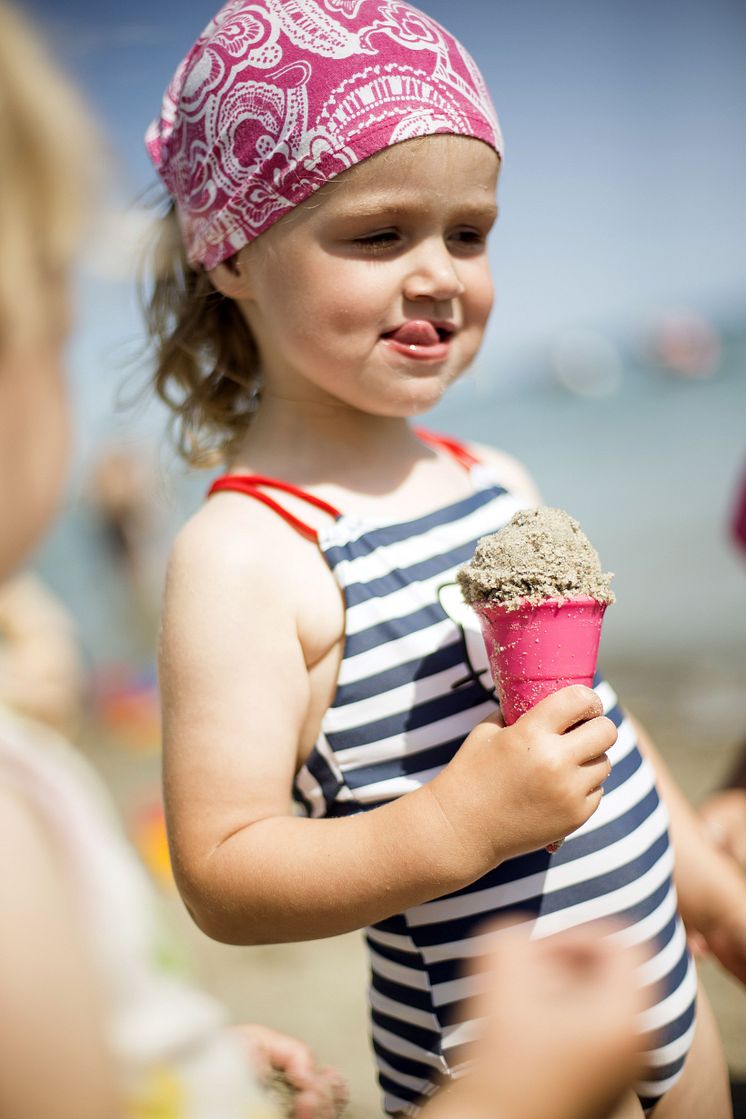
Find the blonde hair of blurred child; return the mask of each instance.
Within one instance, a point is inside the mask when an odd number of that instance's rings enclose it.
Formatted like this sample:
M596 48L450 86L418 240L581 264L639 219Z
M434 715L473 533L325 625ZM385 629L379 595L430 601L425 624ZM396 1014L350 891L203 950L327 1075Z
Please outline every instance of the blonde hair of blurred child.
M4 349L30 336L37 337L44 322L58 336L66 328L66 287L68 270L78 248L91 196L98 144L91 121L76 92L54 66L38 38L30 33L19 13L4 4L0 8L3 34L0 38L0 150L3 187L0 196L0 239L4 261L0 277L0 349Z
M62 346L69 324L69 271L83 232L92 194L92 167L97 161L97 143L93 127L79 98L49 58L44 47L15 9L3 3L0 7L0 166L3 181L0 193L0 244L4 261L0 274L0 353L5 369L0 380L0 407L13 411L17 422L6 424L3 436L9 460L15 468L0 475L0 505L13 523L13 533L4 532L0 541L0 575L5 579L33 547L57 504L64 474L69 438L62 363ZM22 420L32 414L37 431L31 437ZM49 486L50 472L54 474L55 486Z

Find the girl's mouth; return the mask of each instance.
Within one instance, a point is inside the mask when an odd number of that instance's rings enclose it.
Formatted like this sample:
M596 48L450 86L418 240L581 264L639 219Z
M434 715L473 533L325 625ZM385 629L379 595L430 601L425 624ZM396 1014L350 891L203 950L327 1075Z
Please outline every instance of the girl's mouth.
M450 323L433 322L429 320L408 320L393 330L385 332L381 336L386 345L400 353L417 360L440 360L448 354L450 341L456 328Z

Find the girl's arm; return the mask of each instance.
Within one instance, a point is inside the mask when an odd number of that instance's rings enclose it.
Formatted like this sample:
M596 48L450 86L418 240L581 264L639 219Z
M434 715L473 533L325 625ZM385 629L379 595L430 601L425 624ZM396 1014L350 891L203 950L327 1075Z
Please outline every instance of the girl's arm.
M223 495L222 507L207 505L180 535L170 564L161 649L166 807L174 870L182 895L196 922L209 936L231 943L277 942L321 937L355 929L468 884L507 857L538 848L575 829L594 812L609 765L603 754L615 740L615 727L600 716L600 702L589 689L567 689L546 701L506 731L493 719L480 724L469 736L454 760L428 785L379 808L341 819L312 820L292 817L289 803L300 743L313 741L321 712L313 716L309 646L330 612L329 574L316 550L273 516L237 495ZM590 721L565 735L564 730L590 717ZM230 499L230 519L223 515Z
M668 811L676 862L675 878L682 916L689 930L700 934L710 950L729 971L746 984L746 880L735 862L717 848L708 835L702 821L683 794L645 730L635 721L639 744L654 768L660 793Z
M46 1119L113 1119L120 1114L111 1059L106 1048L97 978L94 973L88 945L68 886L66 870L57 859L51 839L29 805L12 791L0 786L0 983L0 1112L4 1116L42 1116Z

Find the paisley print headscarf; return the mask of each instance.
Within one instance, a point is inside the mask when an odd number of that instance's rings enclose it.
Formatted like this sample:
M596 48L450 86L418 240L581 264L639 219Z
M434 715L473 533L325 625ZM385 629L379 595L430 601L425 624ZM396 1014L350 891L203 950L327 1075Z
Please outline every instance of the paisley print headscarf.
M209 269L234 254L333 177L381 150L408 139L442 132L483 140L501 154L502 142L497 118L481 74L465 49L435 21L402 0L230 0L215 16L179 66L165 94L160 116L148 129L145 142L151 159L175 202L190 263Z

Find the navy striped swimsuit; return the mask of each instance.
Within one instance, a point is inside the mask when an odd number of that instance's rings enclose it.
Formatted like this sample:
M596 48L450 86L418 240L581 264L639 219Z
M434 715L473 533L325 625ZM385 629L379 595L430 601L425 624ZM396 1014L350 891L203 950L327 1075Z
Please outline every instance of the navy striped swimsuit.
M553 854L541 850L507 861L466 888L388 918L365 930L371 965L371 1033L386 1110L389 1115L416 1115L419 1103L446 1078L459 1074L473 1030L464 1005L473 982L463 976L466 963L479 952L484 919L517 911L534 919L533 936L540 937L602 917L620 919L625 928L614 935L623 943L646 943L651 953L640 974L640 985L657 985L655 1002L640 1022L649 1058L648 1080L636 1086L644 1108L650 1108L680 1075L694 1032L696 979L677 905L666 812L657 795L653 771L639 751L634 732L609 685L598 676L594 687L620 732L609 755L613 767L598 811ZM346 636L336 695L323 719L318 741L295 780L294 795L311 818L337 817L375 808L428 782L453 757L469 731L496 706L478 621L462 601L454 573L472 555L478 538L499 529L523 503L501 487L488 470L452 441L427 437L470 466L474 489L467 498L407 523L377 524L353 520L314 498L312 502L336 517L318 532L318 543L346 600ZM258 486L294 490L272 480L226 476L215 488L240 489L288 514Z

